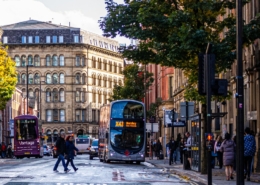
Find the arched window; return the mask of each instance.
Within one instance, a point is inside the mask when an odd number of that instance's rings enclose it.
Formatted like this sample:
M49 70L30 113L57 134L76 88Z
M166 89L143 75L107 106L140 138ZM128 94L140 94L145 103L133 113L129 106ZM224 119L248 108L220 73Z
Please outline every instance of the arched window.
M103 86L106 87L107 87L107 77L103 77Z
M58 82L58 74L56 73L54 74L53 75L53 84L57 84Z
M26 56L24 54L21 59L22 61L22 66L25 67L26 65Z
M33 58L30 54L28 57L28 65L33 65Z
M35 66L40 66L40 58L37 54L34 58L34 62Z
M80 73L77 73L76 75L75 82L76 84L80 84Z
M55 55L53 55L52 60L52 66L58 66L58 57Z
M46 80L47 84L51 84L52 83L51 74L47 74L46 76Z
M37 98L38 100L39 94L39 89L36 89L35 91L35 95Z
M92 76L92 85L96 85L96 78L94 73Z
M46 134L48 137L47 141L48 143L52 142L52 135L51 130L48 130L46 133Z
M82 76L82 84L85 84L85 80L86 76L84 73Z
M101 86L101 76L98 76L98 86Z
M65 100L65 94L64 89L60 89L60 94L59 92L60 96L60 102L64 102Z
M38 73L37 72L34 76L34 82L35 84L39 84L40 82L40 77Z
M20 74L17 74L17 83L20 83Z
M26 74L22 74L22 84L26 84Z
M51 66L51 59L50 55L47 55L46 58L46 66Z
M65 56L61 55L60 54L59 59L60 64L58 65L63 66L64 66L64 57Z
M16 66L19 67L20 65L20 57L19 56L15 56L15 58Z
M64 74L62 72L60 75L60 83L63 84L64 84L65 80L64 78Z
M29 74L29 84L33 84L33 74Z
M28 93L30 98L33 98L34 97L34 93L32 89L29 89L29 93Z
M58 90L55 88L53 91L53 102L58 102L59 101L58 94Z
M48 89L46 91L46 102L50 102L51 100L51 91L52 90Z

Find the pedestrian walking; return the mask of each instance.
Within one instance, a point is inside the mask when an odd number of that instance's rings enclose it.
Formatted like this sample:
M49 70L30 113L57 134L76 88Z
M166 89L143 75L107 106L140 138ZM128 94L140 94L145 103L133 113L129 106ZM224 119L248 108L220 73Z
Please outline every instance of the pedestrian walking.
M67 168L70 162L71 164L71 165L76 173L77 169L78 171L78 168L76 168L73 162L74 157L75 155L75 151L79 151L78 150L73 143L74 137L72 136L68 136L66 139L66 145L67 159L66 166Z
M256 142L254 136L253 137L250 133L250 128L247 127L245 130L244 143L244 161L245 173L244 177L245 179L247 175L247 181L250 181L251 167L253 157L256 151Z
M211 168L214 169L215 165L215 158L217 157L217 153L215 153L214 148L215 144L214 135L212 137L212 141L211 139L210 144L212 149L211 154Z
M53 169L54 172L58 172L57 168L61 160L62 162L62 164L64 168L64 170L66 173L70 171L70 169L68 169L65 163L64 156L64 155L66 152L66 143L64 137L65 139L65 133L61 133L59 138L58 138L56 142L57 154L58 158L56 163Z
M5 158L6 156L6 152L7 148L4 142L2 142L1 151L2 158Z
M233 140L235 145L234 154L234 158L233 171L236 171L236 150L237 146L236 148L237 145L236 140L236 136L233 136Z
M169 143L169 152L170 150L169 164L170 166L173 162L173 155L176 148L176 144L173 137L172 137Z
M7 157L9 158L13 158L12 145L10 143L7 148Z
M156 153L155 151L157 159L159 159L160 155L160 153L162 150L162 146L160 140L158 139L156 143L155 149Z
M186 166L187 169L191 169L192 161L191 154L191 150L192 140L191 136L189 132L186 132L185 135L187 139L187 140L185 143L184 141L186 154L189 162L189 165Z
M251 170L251 175L253 173L254 169L254 156L252 157ZM255 133L252 129L250 132L250 136L251 134L255 139Z
M217 153L217 158L220 170L221 168L222 170L223 164L223 154L220 149L220 147L222 143L222 136L218 136L216 141L215 144L214 149L214 153Z
M232 142L231 137L229 133L226 133L225 136L224 140L221 145L220 148L220 149L223 153L223 163L225 167L226 179L228 182L231 179L233 179L233 169L234 159L235 145L233 141Z
M184 143L184 139L182 138L180 142L180 161L182 165L183 163L183 159L185 144Z

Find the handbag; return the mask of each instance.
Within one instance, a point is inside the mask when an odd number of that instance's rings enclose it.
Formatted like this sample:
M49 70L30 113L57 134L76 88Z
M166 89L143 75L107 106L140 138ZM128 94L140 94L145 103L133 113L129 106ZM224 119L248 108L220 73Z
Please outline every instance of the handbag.
M217 153L214 153L214 151L211 151L211 156L213 157L217 157Z

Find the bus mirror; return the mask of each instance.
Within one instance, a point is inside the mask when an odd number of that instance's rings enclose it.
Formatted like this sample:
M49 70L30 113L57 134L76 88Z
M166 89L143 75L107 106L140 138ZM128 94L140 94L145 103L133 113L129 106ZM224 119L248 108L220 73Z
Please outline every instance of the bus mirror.
M108 133L106 133L106 139L108 139Z

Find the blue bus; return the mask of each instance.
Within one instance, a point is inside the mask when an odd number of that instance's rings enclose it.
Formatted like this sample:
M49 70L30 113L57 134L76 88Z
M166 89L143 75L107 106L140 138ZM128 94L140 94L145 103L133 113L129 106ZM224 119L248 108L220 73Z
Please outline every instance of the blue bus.
M143 103L138 101L125 99L127 100L120 100L114 101L107 105L101 107L100 111L99 134L99 158L101 162L120 161L125 161L130 163L135 162L138 164L145 161L146 126L145 123L146 118L145 115L145 107Z

